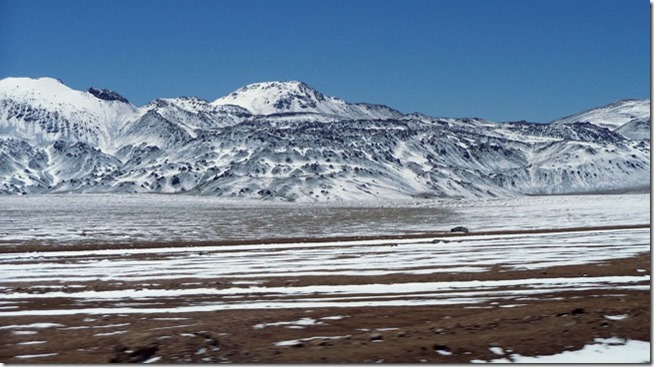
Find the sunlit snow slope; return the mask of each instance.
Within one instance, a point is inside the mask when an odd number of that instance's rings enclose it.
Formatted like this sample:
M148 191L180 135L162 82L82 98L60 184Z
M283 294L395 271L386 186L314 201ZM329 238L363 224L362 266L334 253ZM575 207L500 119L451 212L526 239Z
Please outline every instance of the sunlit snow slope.
M559 119L552 122L554 124L568 124L576 122L589 122L602 127L612 130L618 129L629 123L640 121L645 123L648 127L650 123L650 108L651 110L650 100L641 100L628 99L617 101L613 103Z

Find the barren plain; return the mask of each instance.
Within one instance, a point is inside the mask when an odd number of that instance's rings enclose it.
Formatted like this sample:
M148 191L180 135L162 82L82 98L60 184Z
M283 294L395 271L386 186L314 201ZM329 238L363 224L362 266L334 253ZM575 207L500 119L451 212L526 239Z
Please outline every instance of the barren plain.
M527 357L563 356L594 346L598 356L624 357L626 362L648 362L651 335L649 195L618 195L611 199L624 204L602 210L606 197L550 198L540 217L523 218L498 230L496 213L506 211L506 202L486 203L476 209L459 204L448 207L458 221L463 215L472 232L455 234L443 229L428 231L426 226L406 231L392 227L392 215L377 224L386 226L375 235L375 227L345 235L339 230L317 236L272 235L267 237L178 240L104 241L93 237L93 227L85 227L86 239L21 237L6 226L0 261L0 363L78 363L133 362L163 363L264 362L341 362L464 363L496 360L517 361ZM69 232L81 231L73 221ZM14 207L13 218L20 217L19 208ZM534 207L523 211L533 216Z

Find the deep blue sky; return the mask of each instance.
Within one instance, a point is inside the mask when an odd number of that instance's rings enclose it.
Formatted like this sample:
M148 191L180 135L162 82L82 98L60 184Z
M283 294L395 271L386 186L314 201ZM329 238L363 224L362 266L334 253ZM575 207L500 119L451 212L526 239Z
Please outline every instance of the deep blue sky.
M650 70L650 3L645 0L260 0L0 0L0 76L58 77L75 90L94 86L116 90L138 106L158 97L196 96L212 101L247 83L276 80L301 80L324 93L351 101L387 104L405 113L417 111L435 116L488 118L497 121L520 120L544 122L624 98L649 98Z

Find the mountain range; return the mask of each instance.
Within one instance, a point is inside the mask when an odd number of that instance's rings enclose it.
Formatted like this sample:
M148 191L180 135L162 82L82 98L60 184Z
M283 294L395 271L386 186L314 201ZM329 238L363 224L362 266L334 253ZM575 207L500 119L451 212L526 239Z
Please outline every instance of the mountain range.
M118 93L99 88L77 91L52 78L7 78L0 81L0 194L62 193L67 192L182 193L295 201L337 201L448 197L475 197L639 191L650 189L650 100L623 100L546 123L516 122L495 122L477 118L455 118L433 117L417 113L405 114L384 105L353 103L327 96L301 82L267 82L248 85L212 102L195 97L161 98L137 108Z

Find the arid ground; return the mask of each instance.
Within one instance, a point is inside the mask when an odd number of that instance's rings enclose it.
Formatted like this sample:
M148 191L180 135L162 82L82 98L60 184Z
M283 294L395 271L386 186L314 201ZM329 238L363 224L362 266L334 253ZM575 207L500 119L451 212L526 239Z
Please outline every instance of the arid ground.
M177 243L103 246L95 244L54 249L37 245L7 246L0 263L4 275L0 283L0 363L210 362L354 362L446 362L457 363L500 358L512 355L541 356L579 349L599 338L651 341L649 225L626 226L459 234L444 233L400 238L263 241L259 243Z

